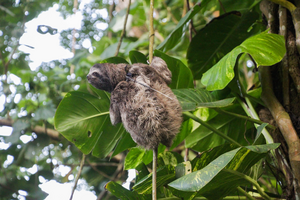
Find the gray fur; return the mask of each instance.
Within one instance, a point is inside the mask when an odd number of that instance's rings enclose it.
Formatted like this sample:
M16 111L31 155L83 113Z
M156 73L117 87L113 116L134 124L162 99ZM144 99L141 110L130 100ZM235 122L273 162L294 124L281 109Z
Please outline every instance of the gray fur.
M92 67L87 77L88 81L95 87L99 89L111 92L110 117L113 125L122 122L125 128L130 134L134 141L139 145L147 149L156 149L160 143L170 147L175 136L179 131L182 122L181 109L180 105L176 97L167 85L171 80L172 75L165 62L160 58L154 57L151 66L139 63L131 65L119 64L97 64ZM126 73L132 74L132 80L126 80ZM159 93L143 85L151 86L150 87L161 92Z

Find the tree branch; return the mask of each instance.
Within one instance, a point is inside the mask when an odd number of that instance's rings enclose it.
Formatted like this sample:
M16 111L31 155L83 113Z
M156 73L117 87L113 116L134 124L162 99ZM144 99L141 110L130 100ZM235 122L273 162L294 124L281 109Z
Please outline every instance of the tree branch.
M78 181L80 177L84 162L85 162L86 155L84 154L82 154L82 159L81 161L79 170L77 174L73 189L72 190L71 197L70 195L70 200L74 199L73 198L74 193L77 186Z
M149 35L150 33L149 40L149 65L152 61L153 57L153 53L154 39L154 33L153 20L154 4L154 0L150 0L150 4L149 19L149 28L150 32Z
M32 126L31 128L32 132L35 132L37 134L46 134L53 139L58 140L59 140L59 132L58 132L55 130L47 128L45 132L45 128L41 126ZM7 126L12 127L14 122L13 120L4 119L0 119L0 126Z
M296 194L300 192L300 170L299 172L300 166L300 142L299 138L290 118L290 117L276 97L273 91L272 78L270 68L270 66L260 66L259 69L262 91L261 98L264 102L266 106L270 111L279 128L281 133L285 140L288 146L289 150L289 156L290 164L294 174L294 184ZM274 29L274 20L272 19L274 12L274 5L270 4L267 7L267 13L263 12L268 18L268 24L271 33L276 33ZM281 2L283 1L277 0Z
M73 56L75 56L75 50L76 40L76 36L75 38L76 31L75 26L72 31L72 48L71 46L72 50ZM73 9L74 15L76 15L78 4L78 0L74 0L73 3ZM71 75L74 74L75 66L72 64L71 63L70 69L70 73Z
M130 10L131 0L129 0L128 6L126 14L123 28L120 39L118 43L117 50L116 48L115 56L117 56L119 52L123 38L125 34L127 21L128 19L129 12Z

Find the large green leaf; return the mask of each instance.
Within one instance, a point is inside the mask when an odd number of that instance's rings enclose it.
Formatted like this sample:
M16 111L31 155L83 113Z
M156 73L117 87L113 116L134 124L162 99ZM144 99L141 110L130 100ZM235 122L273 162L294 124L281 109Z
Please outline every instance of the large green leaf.
M175 58L169 56L160 51L156 50L154 51L154 55L161 58L166 62L168 67L172 73L172 83L168 86L173 89L188 88L192 88L194 87L193 82L193 77L191 72L189 68L182 63L183 62Z
M214 108L217 107L225 107L231 105L235 99L236 98L230 98L219 100L221 99L217 99L216 95L212 95L209 91L202 89L174 89L173 91L180 103L183 111L192 111L200 107Z
M178 190L190 192L196 192L198 191L210 182L222 169L226 167L240 149L241 148L238 148L223 154L223 155L220 156L205 167L201 170L191 173L180 178L168 184L169 186Z
M250 168L252 166L262 158L263 158L268 151L275 149L280 145L278 144L268 144L266 145L262 145L242 147L230 151L225 153L217 158L201 169L192 173L182 177L170 183L169 186L177 190L190 193L197 193L197 196L204 196L210 199L219 199L225 196L236 189L237 186L247 185L247 181L239 176L236 175L225 169L234 170L243 173L247 172ZM214 191L218 191L217 193Z
M56 112L54 121L56 129L67 139L74 144L85 154L89 154L93 150L93 155L99 157L106 157L112 150L121 136L124 135L125 131L121 124L112 127L109 116L109 104L110 106L109 96L103 91L98 90L97 93L100 96L95 96L85 93L75 91L67 93L66 95L59 105Z
M246 39L252 35L254 35L252 31L248 31L249 27L259 18L259 14L255 12L250 12L246 13L241 16L239 12L231 12L233 13L228 13L213 20L205 27L199 31L195 37L192 40L188 49L187 54L188 64L193 73L195 79L200 79L203 73L213 66L215 64L225 55L238 45L242 43Z
M283 57L286 51L285 44L283 36L275 34L269 34L265 32L254 36L246 40L240 45L235 48L229 53L225 56L214 66L205 73L203 75L201 82L207 86L207 90L218 90L222 89L233 79L234 75L234 68L236 61L237 57L242 53L247 53L251 55L255 61L258 66L268 66L273 65L280 61Z

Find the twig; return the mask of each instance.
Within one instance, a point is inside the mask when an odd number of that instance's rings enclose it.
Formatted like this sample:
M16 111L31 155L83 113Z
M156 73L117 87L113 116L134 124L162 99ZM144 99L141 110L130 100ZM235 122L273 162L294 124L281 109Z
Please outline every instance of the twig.
M74 199L73 198L74 193L77 186L78 181L80 177L84 162L85 162L86 155L84 154L83 153L82 158L80 165L79 171L78 171L74 186L72 190L71 197L70 195L70 200Z
M122 152L121 157L121 158L118 164L117 168L112 176L111 176L113 180L116 180L118 175L119 175L119 174L123 169L123 162L125 158L125 156ZM107 190L104 190L98 195L97 200L99 200L103 199L103 198L107 192Z
M59 140L59 132L58 132L55 130L47 128L47 132L46 134L53 139L58 140ZM34 132L38 134L44 134L45 132L45 128L41 126L36 125L38 126L33 126L32 125L31 130ZM8 126L12 127L12 126L14 122L13 120L5 119L0 119L0 126Z
M153 20L154 4L154 0L150 0L150 4L149 19L149 29L150 31L149 35L150 33L149 40L149 64L151 64L153 58L153 54L154 38L154 33Z
M118 55L121 45L122 41L125 34L127 21L128 19L129 12L130 10L131 0L129 0L128 6L126 14L123 28L120 39L118 43L117 50L116 48L115 56L119 56Z
M76 40L76 36L75 38L76 30L74 26L72 33L72 52L74 57L75 55L75 50ZM75 15L76 15L78 4L78 0L74 0L73 5L74 16ZM74 74L75 67L72 63L70 67L70 73L71 75Z
M88 160L87 161L92 168L92 169L98 173L102 176L111 180L115 180L113 179L115 178L111 177L103 172L97 169L95 165L91 165L93 164L89 162L91 161Z
M221 1L222 0L218 0L219 3L221 8L222 8L223 12L226 13L226 11Z

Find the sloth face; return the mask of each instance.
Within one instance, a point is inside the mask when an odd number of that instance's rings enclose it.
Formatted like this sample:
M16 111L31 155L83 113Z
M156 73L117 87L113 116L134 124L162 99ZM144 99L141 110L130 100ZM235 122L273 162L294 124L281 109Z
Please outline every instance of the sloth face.
M107 67L109 67L107 63L103 63L105 64L95 64L90 70L89 74L87 75L87 79L89 83L93 85L94 87L98 89L107 91L108 92L112 92L114 88L107 71Z

